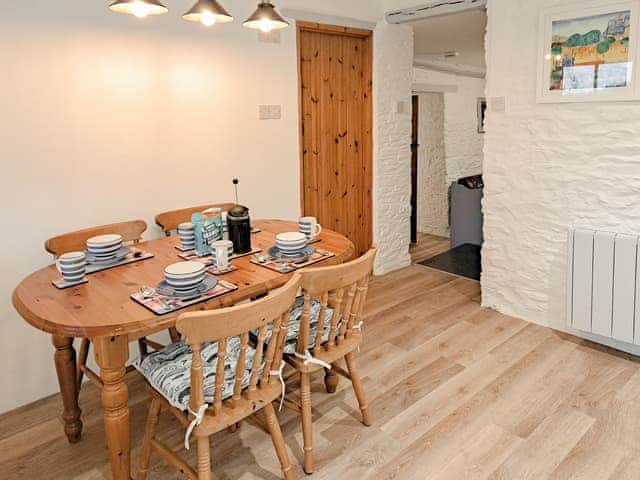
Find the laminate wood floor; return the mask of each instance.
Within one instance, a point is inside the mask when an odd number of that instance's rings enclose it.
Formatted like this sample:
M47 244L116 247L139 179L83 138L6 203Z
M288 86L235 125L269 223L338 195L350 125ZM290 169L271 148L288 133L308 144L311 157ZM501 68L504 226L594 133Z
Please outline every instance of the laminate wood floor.
M438 255L447 251L450 249L450 238L442 237L423 233L418 233L416 243L409 248L413 263L418 263Z
M366 316L365 344L357 359L372 408L373 427L363 427L353 392L342 378L337 394L326 395L321 377L314 380L313 388L315 436L316 480L363 479L441 480L446 479L563 479L640 479L640 364L631 357L479 307L479 283L416 265L373 280ZM58 418L62 403L57 395L0 416L0 477L4 479L71 479L96 480L110 478L97 389L85 384L81 396L84 426L82 443L68 445ZM245 421L234 435L226 432L215 435L212 442L213 471L217 479L280 479L279 466L268 435ZM136 373L128 376L132 411L133 462L136 466L148 404L146 392ZM279 414L286 441L298 478L306 478L301 469L302 443L299 417L289 410ZM173 419L165 415L158 426L161 438L171 444L179 442L182 434ZM182 478L153 456L151 478L166 479ZM194 450L186 457L193 463ZM296 396L295 386L287 395Z

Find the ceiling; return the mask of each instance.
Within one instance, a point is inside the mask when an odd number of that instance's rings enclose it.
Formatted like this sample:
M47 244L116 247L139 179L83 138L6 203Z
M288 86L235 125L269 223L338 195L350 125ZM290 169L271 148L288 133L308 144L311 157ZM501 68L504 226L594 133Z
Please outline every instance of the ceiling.
M414 30L414 53L417 60L435 60L441 62L485 68L485 43L484 39L487 21L486 10L479 9L461 12L456 14L433 17L410 23ZM442 54L449 51L455 51L459 53L457 57L445 59Z

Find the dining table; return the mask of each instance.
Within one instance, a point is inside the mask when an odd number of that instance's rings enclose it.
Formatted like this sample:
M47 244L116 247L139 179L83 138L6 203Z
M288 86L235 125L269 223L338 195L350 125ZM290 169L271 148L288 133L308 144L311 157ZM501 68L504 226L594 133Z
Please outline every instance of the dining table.
M175 235L138 243L135 248L153 254L152 258L112 268L88 275L86 284L60 290L51 284L61 276L53 264L28 275L15 289L12 298L15 309L30 325L51 335L54 348L54 361L63 403L62 421L69 443L81 441L82 425L76 378L76 353L74 347L74 338L87 338L91 340L103 387L101 395L106 440L114 479L131 479L130 438L130 414L128 406L128 391L125 377L129 360L129 344L149 335L174 327L179 314L189 311L221 308L262 296L286 283L293 273L281 273L251 262L251 255L233 259L235 270L219 277L237 286L236 290L169 314L158 315L131 299L131 295L144 286L152 286L163 280L165 266L181 261L178 250L179 238ZM330 252L335 255L307 268L344 263L354 256L354 245L348 238L334 231L324 229L314 247ZM258 231L252 235L252 246L265 252L274 245L276 234L298 230L297 222L281 220L260 220L251 223Z

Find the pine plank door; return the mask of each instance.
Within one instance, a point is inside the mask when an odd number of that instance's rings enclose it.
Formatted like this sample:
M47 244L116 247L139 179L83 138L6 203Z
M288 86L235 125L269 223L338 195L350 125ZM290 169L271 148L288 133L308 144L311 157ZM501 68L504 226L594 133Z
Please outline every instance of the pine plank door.
M302 208L304 215L317 217L322 226L346 235L354 244L358 255L370 249L372 238L372 40L370 31L298 22L298 41L300 88L301 144L301 186Z

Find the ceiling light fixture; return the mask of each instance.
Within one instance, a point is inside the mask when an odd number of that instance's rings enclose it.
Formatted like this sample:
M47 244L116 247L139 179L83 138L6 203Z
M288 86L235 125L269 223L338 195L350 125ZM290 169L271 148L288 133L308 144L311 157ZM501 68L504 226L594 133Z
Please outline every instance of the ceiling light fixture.
M243 23L243 26L252 29L258 29L266 33L270 32L274 30L286 28L289 24L276 10L273 4L272 4L267 0L261 0L256 11Z
M225 23L233 21L233 16L228 13L216 0L198 0L196 4L187 12L183 15L183 19L188 21L200 23L203 25L208 27L218 23Z
M139 18L144 18L150 15L158 15L168 13L168 8L159 1L157 0L117 0L108 7L113 11L119 13L124 13L133 15Z

